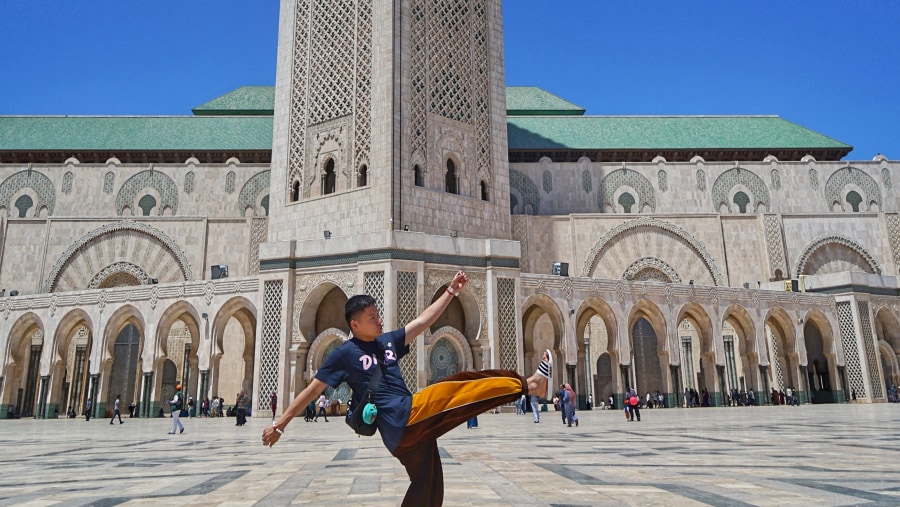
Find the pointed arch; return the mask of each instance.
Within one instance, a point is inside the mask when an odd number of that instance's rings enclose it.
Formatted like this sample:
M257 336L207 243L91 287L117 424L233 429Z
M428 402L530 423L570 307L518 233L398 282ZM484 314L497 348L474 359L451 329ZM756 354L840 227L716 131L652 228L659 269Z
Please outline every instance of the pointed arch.
M642 229L661 230L669 233L688 247L702 262L712 279L715 285L720 286L724 283L723 278L714 260L705 247L685 230L673 224L651 217L641 217L641 218L623 223L606 233L594 246L584 262L581 276L592 277L600 262L607 250L626 233Z
M867 249L857 242L845 236L837 234L827 234L818 237L809 243L801 252L795 264L797 274L816 274L808 272L810 268L810 259L821 249L831 245L838 245L854 252L861 258L871 271L872 274L881 274L881 268L875 258Z

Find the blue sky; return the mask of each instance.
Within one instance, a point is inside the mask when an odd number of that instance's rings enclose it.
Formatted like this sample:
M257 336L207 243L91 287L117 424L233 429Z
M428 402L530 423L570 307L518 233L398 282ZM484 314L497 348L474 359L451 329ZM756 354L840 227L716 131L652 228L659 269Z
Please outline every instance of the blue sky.
M848 159L868 160L878 153L900 160L900 3L896 0L613 1L599 0L507 0L504 4L507 83L539 86L582 106L595 115L684 115L775 114L856 147ZM203 102L242 85L274 85L279 3L275 0L209 0L138 2L103 0L5 0L0 3L0 33L5 34L0 50L0 114L42 114L181 115Z

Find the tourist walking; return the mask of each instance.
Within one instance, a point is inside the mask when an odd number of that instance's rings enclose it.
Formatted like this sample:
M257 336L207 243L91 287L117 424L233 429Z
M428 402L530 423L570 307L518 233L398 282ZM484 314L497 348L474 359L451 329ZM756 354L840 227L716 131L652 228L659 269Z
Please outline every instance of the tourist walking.
M117 395L117 397L114 403L114 409L112 417L109 424L112 425L117 416L121 425L123 423L120 411L120 403L121 403L120 399L121 395Z
M172 400L166 401L170 409L170 413L173 420L173 425L172 430L168 434L173 435L177 433L184 433L184 427L180 420L180 413L184 405L184 399L181 391L182 387L179 383L176 387L176 392L174 395Z

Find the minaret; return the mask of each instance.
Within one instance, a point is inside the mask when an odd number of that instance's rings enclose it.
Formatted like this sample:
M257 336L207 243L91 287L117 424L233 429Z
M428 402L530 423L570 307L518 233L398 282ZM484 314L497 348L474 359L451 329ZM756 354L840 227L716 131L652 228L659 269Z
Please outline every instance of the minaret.
M406 230L440 236L510 239L510 229L501 2L497 0L282 0L280 23L269 236L270 241L319 239L327 229L335 238L375 231Z
M442 369L521 368L517 302L520 244L511 240L501 9L501 0L282 0L278 57L268 239L259 249L264 305L259 322L259 392L279 391L290 397L310 379L336 341L348 338L342 313L343 303L352 294L366 293L374 296L387 330L407 324L441 293L459 268L467 271L471 282L447 310L447 320L420 339L400 364L411 391L427 385ZM432 352L437 343L437 350L452 350L458 360L446 365L434 358L449 356Z

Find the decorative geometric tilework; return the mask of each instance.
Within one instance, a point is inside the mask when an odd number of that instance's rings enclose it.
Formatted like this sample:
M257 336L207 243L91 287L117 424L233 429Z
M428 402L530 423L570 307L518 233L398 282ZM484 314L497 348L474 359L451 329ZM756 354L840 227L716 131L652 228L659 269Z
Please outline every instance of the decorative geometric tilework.
M263 215L257 207L261 193L269 191L271 170L265 170L254 175L245 183L240 192L238 201L239 212L241 216L245 216L245 212L249 208L253 209L253 216Z
M882 179L884 187L888 190L892 190L892 184L890 170L887 168L883 168L881 172Z
M385 275L384 271L380 271L376 272L366 272L364 275L364 287L365 293L369 295L375 299L379 315L384 316L384 287Z
M544 171L542 177L543 185L543 189L545 193L551 192L553 188L552 175L549 171Z
M288 166L287 177L284 187L286 193L284 202L291 202L292 183L298 179L301 187L305 187L303 180L307 122L308 102L308 88L309 46L310 32L309 28L310 0L297 0L295 7L293 61L292 70Z
M428 0L429 8L427 12L428 30L429 78L429 111L434 114L468 124L473 124L473 67L471 42L472 24L472 11L470 5L473 0Z
M283 280L278 280L264 281L261 350L258 393L269 393L278 391L278 380L280 369L280 356L282 309L282 298ZM257 410L264 413L268 408L268 396L259 396L257 400Z
M358 0L358 5L356 29L357 40L356 55L356 101L354 121L355 127L355 144L356 162L355 166L357 170L364 165L369 166L371 143L371 98L372 78L372 44L373 28L372 24L373 6L373 0Z
M781 190L782 185L779 171L776 169L772 169L770 174L771 176L772 188L775 190Z
M250 250L249 269L249 274L254 275L259 273L259 248L260 244L266 241L268 220L265 218L253 218L251 221Z
M409 165L418 164L422 167L427 167L427 149L426 137L427 115L427 57L428 40L426 39L427 27L425 2L421 0L412 2L411 9L411 53L410 57L411 85L410 112L409 117L411 138L410 143L411 153L414 158Z
M814 274L806 272L808 262L813 253L825 246L831 244L841 245L852 250L861 256L868 265L872 273L881 273L881 268L876 260L866 248L857 242L844 236L835 234L826 234L816 238L805 247L801 252L795 264L796 274Z
M185 174L184 183L184 192L187 194L191 194L194 190L194 186L195 174L192 170Z
M861 363L859 355L859 349L856 337L855 329L851 305L850 301L840 301L836 303L838 316L838 320L845 358L849 387L856 391L858 397L867 397L863 375Z
M488 181L492 180L491 146L492 148L491 129L490 92L490 74L491 64L488 38L490 33L487 28L487 2L475 1L473 5L472 33L474 46L473 51L474 57L473 61L474 69L473 81L475 96L474 107L476 131L476 151L479 177Z
M866 301L857 301L857 304L861 327L866 361L869 373L869 379L873 389L873 397L877 399L884 398L884 385L881 377L882 373L876 353L874 342L875 339L872 330L869 309L869 303Z
M657 172L658 182L658 186L661 192L666 192L668 189L668 182L667 173L664 169Z
M854 185L865 193L866 201L860 206L860 210L869 210L872 202L876 203L879 210L883 209L882 199L880 186L877 183L871 176L859 169L849 166L834 172L828 179L825 186L825 192L826 204L829 210L833 210L836 204L844 208L844 204L847 185Z
M782 226L780 218L776 215L765 215L764 220L766 236L766 241L770 270L770 277L774 279L776 270L780 270L782 277L787 277L788 273L786 267L786 259L782 236Z
M67 195L71 193L74 179L74 174L70 171L65 173L63 178L62 189L62 193Z
M41 292L51 292L55 289L61 273L73 259L89 262L96 256L97 252L90 252L90 243L95 242L105 242L112 244L118 239L119 247L136 248L145 235L153 238L160 244L149 249L147 244L140 245L144 252L161 256L159 263L168 254L177 262L171 265L167 264L161 267L170 272L177 268L184 280L193 280L191 266L186 256L179 246L171 238L161 231L145 223L123 220L118 222L109 223L88 233L72 244L55 263L42 287ZM113 257L115 252L100 252ZM89 276L94 275L94 270L90 270ZM156 276L162 280L163 276ZM67 290L76 290L74 287Z
M528 226L527 219L522 216L516 215L511 217L512 225L512 239L520 243L520 265L524 271L528 270L530 265L529 256L530 245L528 237Z
M114 189L115 175L113 171L108 171L104 177L104 183L103 190L104 194L111 194Z
M589 171L585 170L582 174L582 186L585 193L590 193L592 190L592 177Z
M510 187L516 190L525 202L521 203L522 209L521 214L525 214L540 215L540 198L538 188L530 178L517 170L509 169L510 179ZM531 213L527 213L526 206L531 206Z
M226 193L231 194L235 192L236 176L235 171L229 171L226 175L225 189Z
M12 196L21 190L29 187L36 194L37 200L33 204L36 211L35 216L38 216L42 207L46 207L48 212L48 216L52 215L55 204L55 188L51 180L45 175L32 169L15 173L10 176L0 184L0 206L5 207L7 211L8 216L12 216L12 210L15 209L11 204Z
M401 271L397 273L397 327L403 327L416 318L417 314L417 273ZM400 360L399 365L408 389L412 392L417 391L417 347L410 347L410 352Z
M706 172L702 169L698 169L696 173L696 183L698 191L706 191Z
M145 189L152 188L159 195L161 200L158 204L159 214L167 207L171 209L172 215L176 215L178 206L178 190L174 181L167 175L159 171L151 169L137 173L126 181L119 190L116 200L116 211L118 215L122 215L125 207L134 208L136 198L139 194L143 196Z
M516 336L516 311L515 280L508 278L497 278L498 296L499 338L500 369L518 370L518 352Z
M314 0L312 10L310 46L311 48L309 90L309 124L314 125L329 120L346 116L352 113L355 75L354 68L356 8L354 0Z
M784 376L781 364L781 356L779 350L779 345L778 340L774 333L767 327L767 333L769 337L772 354L771 362L773 369L775 387L779 390L784 390L785 388Z
M673 267L667 263L657 258L645 257L631 264L626 270L622 277L624 280L641 281L653 281L665 283L682 283L682 280Z
M310 195L310 184L316 176L315 171L304 159L307 154L307 131L309 127L349 117L354 138L350 145L342 148L342 172L346 175L369 163L371 142L372 34L373 0L297 0L294 24L294 38L289 149L289 161L285 188L289 195L292 190L293 181L299 181L304 199ZM346 168L355 165L351 171Z
M133 285L135 280L142 285L147 283L149 276L142 268L131 263L122 261L114 263L105 267L93 277L86 288L91 289Z
M431 372L430 384L436 382L451 375L458 373L459 367L459 358L456 349L450 344L449 340L442 338L431 347L429 361Z
M893 259L896 266L900 266L900 215L894 214L888 214L886 216L888 235L891 248L893 255Z
M601 211L607 206L611 209L616 210L615 194L623 187L632 187L638 194L638 200L639 212L645 205L649 205L652 212L656 210L655 192L649 180L638 172L627 168L623 168L611 172L601 180L598 195L598 207Z
M594 246L584 262L581 277L592 277L595 270L607 248L618 236L640 228L648 228L657 229L671 233L685 243L696 255L700 257L711 275L716 286L724 285L721 273L716 263L703 244L696 240L692 235L682 228L671 223L651 217L643 217L621 224L607 232Z
M752 195L753 209L759 209L760 205L764 205L767 210L771 210L770 198L768 190L762 179L750 170L736 167L721 174L715 181L712 188L714 211L719 211L723 205L727 207L731 213L739 211L730 198L734 187L740 185L746 188Z
M812 189L816 191L819 189L819 179L817 170L814 168L810 168L808 172L809 178L809 182Z

